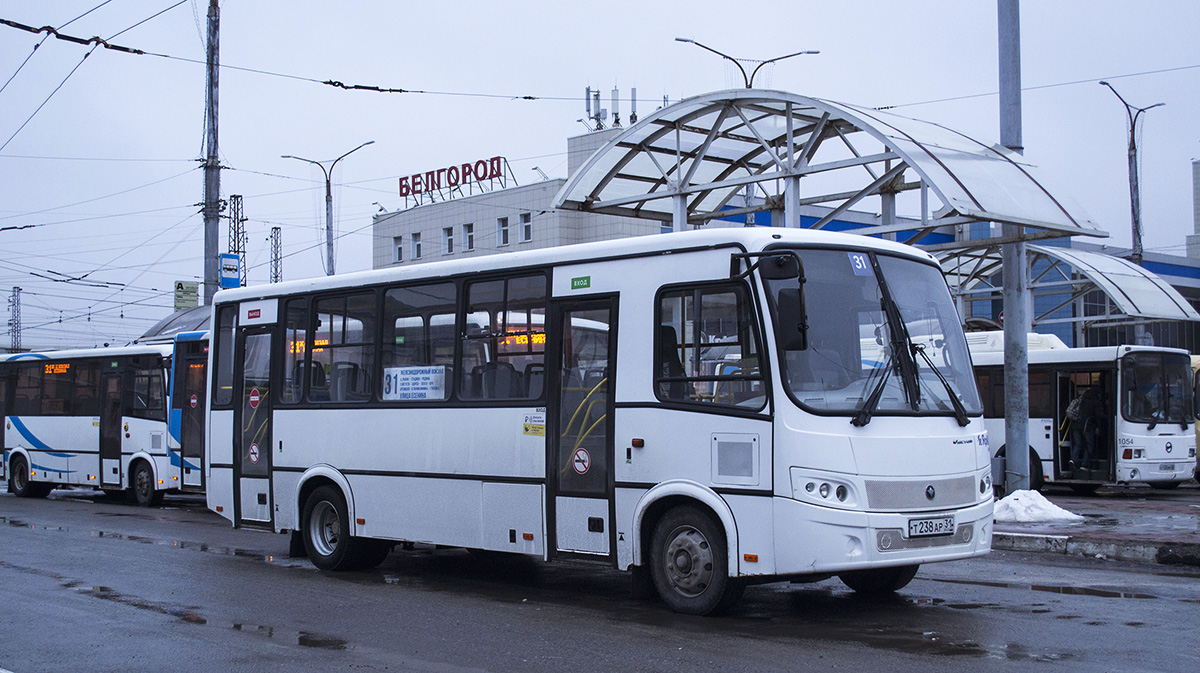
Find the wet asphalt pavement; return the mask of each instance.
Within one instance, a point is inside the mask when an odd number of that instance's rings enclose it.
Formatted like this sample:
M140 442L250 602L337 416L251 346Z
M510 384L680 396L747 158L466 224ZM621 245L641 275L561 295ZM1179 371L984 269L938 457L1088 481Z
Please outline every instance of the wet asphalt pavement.
M163 509L142 509L79 492L57 491L47 500L23 500L0 493L0 668L17 673L40 671L291 671L363 670L412 671L828 671L1030 670L1034 664L1079 671L1195 671L1200 663L1200 573L1195 568L1129 563L1092 557L1000 551L984 559L924 566L908 588L886 600L861 600L834 579L808 585L778 584L751 587L733 615L717 619L674 615L657 601L632 599L627 575L615 571L518 559L480 560L458 550L395 551L376 572L322 573L303 559L289 559L287 536L231 529L196 498L169 497Z

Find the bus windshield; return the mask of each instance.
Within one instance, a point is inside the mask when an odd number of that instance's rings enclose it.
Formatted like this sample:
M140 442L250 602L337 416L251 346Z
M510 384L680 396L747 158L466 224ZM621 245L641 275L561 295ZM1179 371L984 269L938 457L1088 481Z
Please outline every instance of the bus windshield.
M796 250L803 263L805 281L802 288L807 316L807 347L802 350L785 350L781 355L783 374L792 398L803 407L820 413L855 414L857 424L868 422L871 414L978 415L982 411L965 342L954 305L938 267L906 258L856 251L829 249ZM773 311L779 305L779 292L797 287L795 279L767 280Z
M1120 407L1123 418L1131 422L1152 424L1161 423L1174 423L1185 424L1190 421L1189 413L1193 406L1191 378L1190 356L1181 353L1133 352L1121 358L1121 392Z

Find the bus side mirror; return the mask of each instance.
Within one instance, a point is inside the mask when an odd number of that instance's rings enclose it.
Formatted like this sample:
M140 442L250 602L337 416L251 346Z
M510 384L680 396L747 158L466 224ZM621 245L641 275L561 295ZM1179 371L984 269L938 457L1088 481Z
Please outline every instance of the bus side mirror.
M802 351L807 349L807 323L803 295L800 288L788 288L779 290L777 306L777 315L779 322L777 332L780 348L786 351Z
M761 277L767 280L787 280L799 278L801 274L799 259L793 254L777 254L761 258L758 266Z

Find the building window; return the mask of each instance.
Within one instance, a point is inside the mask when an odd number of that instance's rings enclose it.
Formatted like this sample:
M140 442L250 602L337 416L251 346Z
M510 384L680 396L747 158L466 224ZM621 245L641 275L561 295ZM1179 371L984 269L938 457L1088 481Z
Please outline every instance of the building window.
M421 238L421 233L413 233L411 237L412 244L411 249L412 260L420 259L422 255Z
M509 243L509 222L507 217L502 217L497 219L497 246L507 246Z
M520 213L520 242L531 242L533 237L532 230L532 217L531 213Z
M452 226L443 228L443 254L446 255L453 254L454 250L454 229Z
M398 236L393 238L394 254L393 262L403 262L403 236Z
M463 251L474 251L474 237L473 224L470 223L462 225L463 245Z

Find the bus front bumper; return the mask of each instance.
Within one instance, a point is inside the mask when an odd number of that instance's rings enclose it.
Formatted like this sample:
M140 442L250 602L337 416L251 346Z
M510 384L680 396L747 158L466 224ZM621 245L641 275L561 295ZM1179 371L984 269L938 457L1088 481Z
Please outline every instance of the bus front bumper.
M817 506L791 499L776 497L775 504L776 573L780 575L830 573L867 568L937 562L981 556L990 552L993 524L993 504L991 500L961 509L899 514L844 510ZM938 519L951 516L954 521L953 533L920 537L908 535L910 521L921 519Z

